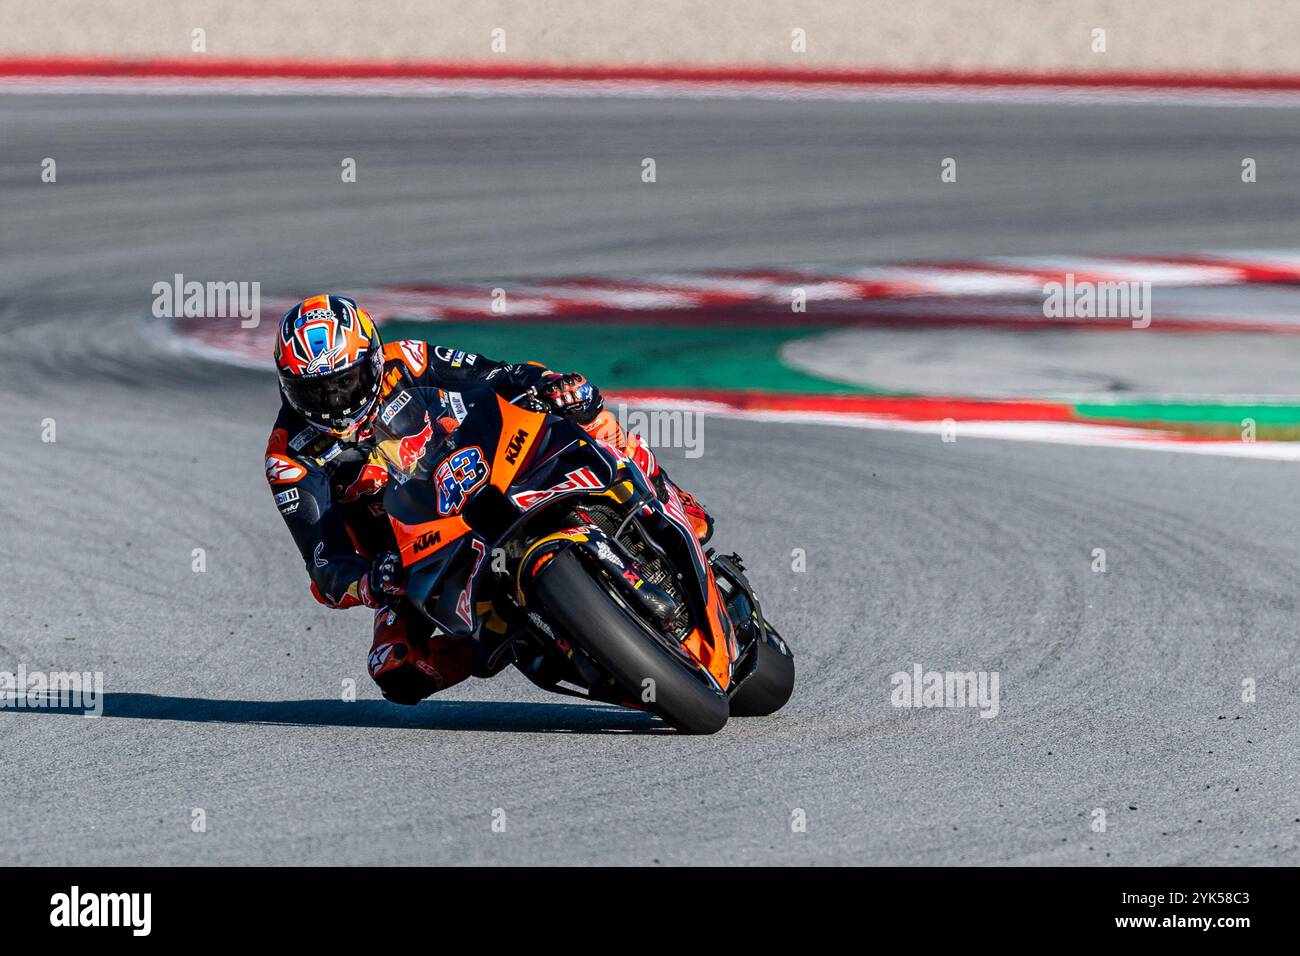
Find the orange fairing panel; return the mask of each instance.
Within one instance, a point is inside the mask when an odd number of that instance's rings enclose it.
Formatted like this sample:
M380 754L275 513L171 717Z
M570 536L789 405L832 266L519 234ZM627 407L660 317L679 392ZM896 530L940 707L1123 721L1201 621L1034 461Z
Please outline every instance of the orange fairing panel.
M491 469L491 484L504 493L520 470L537 438L545 414L531 411L512 404L497 396L502 423L500 435Z
M689 654L707 670L724 690L729 687L732 660L731 649L721 615L725 614L710 567L708 578L708 590L706 611L708 620L708 634L702 629L696 627L683 643Z
M390 517L391 522L401 555L403 566L409 566L427 557L437 550L464 535L468 530L468 525L461 517L455 516L409 525L398 521Z
M728 689L730 680L730 655L724 641L716 642L712 644L707 640L702 630L697 628L683 641L683 645L691 656L707 670L722 689Z

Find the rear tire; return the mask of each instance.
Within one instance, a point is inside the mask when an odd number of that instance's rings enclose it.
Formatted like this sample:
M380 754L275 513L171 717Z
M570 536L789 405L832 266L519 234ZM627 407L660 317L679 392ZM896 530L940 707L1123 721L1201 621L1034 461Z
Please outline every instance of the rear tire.
M759 639L755 672L743 680L730 702L730 715L738 717L767 716L774 713L787 703L793 692L795 677L794 659L781 639L773 629L772 634L781 645L774 644L768 636Z
M727 696L711 688L668 650L657 644L608 594L573 553L565 551L557 555L536 581L535 591L554 619L602 666L611 673L624 689L639 699L645 679L654 680L655 700L650 706L662 718L683 733L712 734L724 727L730 712Z

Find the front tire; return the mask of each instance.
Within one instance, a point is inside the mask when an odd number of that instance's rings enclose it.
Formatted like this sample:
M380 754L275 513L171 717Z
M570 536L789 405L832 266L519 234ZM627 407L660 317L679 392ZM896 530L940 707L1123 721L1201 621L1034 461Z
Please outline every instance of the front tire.
M723 728L731 712L727 696L709 685L685 663L654 641L611 597L570 550L559 553L536 580L535 591L555 620L628 692L639 697L645 680L652 680L655 694L652 710L683 733L712 734Z
M767 632L758 639L755 671L743 680L730 702L730 715L740 717L768 716L783 707L792 696L795 679L794 656L774 629L765 624Z

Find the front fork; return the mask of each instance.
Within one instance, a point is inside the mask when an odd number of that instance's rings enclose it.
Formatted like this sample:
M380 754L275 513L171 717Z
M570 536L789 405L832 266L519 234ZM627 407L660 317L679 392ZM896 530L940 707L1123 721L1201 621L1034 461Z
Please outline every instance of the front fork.
M757 664L757 645L765 638L767 626L758 601L744 573L744 566L739 554L720 555L712 548L706 554L723 600L723 606L734 627L740 646L728 695L733 696L746 678L752 674Z

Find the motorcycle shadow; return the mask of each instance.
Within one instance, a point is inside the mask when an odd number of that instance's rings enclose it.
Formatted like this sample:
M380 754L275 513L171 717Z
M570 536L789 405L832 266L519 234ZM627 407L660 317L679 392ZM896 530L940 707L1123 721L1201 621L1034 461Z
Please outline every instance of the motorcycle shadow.
M226 700L118 692L102 694L102 713L104 717L242 724L525 733L619 734L670 734L674 732L654 715L605 704L576 702L566 703L448 701L428 700L411 707L378 700L343 701L326 699L281 701ZM50 706L12 711L19 714L83 714L83 710Z

